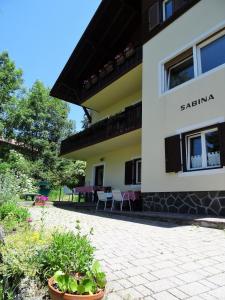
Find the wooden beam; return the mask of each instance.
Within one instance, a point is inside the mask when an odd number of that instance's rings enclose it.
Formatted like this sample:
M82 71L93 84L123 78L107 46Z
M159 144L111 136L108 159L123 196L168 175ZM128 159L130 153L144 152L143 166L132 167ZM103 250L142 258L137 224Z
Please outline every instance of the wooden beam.
M89 113L88 109L86 107L82 107L86 116L88 119L89 123L93 122L92 121L91 115Z

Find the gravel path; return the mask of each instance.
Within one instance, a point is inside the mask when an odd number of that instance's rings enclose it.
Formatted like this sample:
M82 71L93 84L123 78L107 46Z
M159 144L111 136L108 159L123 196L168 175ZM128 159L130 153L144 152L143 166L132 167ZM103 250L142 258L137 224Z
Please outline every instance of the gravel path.
M165 223L145 221L135 219L114 217L110 218L103 216L72 211L52 207L46 209L45 223L47 228L57 227L63 230L75 230L75 220L80 220L82 229L86 232L93 226L94 230L93 243L97 249L96 254L97 259L101 260L104 269L107 273L108 285L108 292L107 299L141 299L172 300L183 299L200 300L204 299L209 300L214 299L225 300L225 232L220 230L190 226L180 226ZM35 224L40 224L42 209L34 206L30 211Z

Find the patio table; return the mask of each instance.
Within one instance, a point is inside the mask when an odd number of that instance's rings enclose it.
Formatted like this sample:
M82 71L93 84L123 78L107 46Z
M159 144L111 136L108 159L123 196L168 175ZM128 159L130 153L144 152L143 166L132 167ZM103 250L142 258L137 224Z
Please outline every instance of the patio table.
M124 200L130 200L134 202L135 201L141 200L140 199L140 191L124 191L126 192L122 192L122 194L124 198Z
M107 186L108 187L90 186L81 186L73 189L74 193L79 193L79 200L80 198L80 194L82 194L86 195L86 200L88 197L92 202L93 201L97 200L97 191L106 191L111 190L111 187ZM88 196L87 198L87 194Z

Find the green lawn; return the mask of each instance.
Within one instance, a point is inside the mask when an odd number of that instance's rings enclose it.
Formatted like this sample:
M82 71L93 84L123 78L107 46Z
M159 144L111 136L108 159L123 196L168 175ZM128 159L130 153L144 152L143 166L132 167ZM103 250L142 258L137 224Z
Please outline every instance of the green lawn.
M59 201L60 189L55 189L51 191L49 195L49 200L52 201ZM64 195L63 190L62 188L61 193L61 201L72 201L72 197L67 195ZM74 202L78 202L78 195L73 195L73 200ZM84 202L84 198L82 197L81 196L80 202Z

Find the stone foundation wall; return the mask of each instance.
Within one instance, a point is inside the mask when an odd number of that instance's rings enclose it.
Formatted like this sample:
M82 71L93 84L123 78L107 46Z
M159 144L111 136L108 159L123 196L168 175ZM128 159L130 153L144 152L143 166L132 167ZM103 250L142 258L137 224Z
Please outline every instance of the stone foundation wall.
M163 212L182 213L203 215L220 216L225 216L225 191L220 191L200 192L168 192L142 193L143 205L143 211Z

